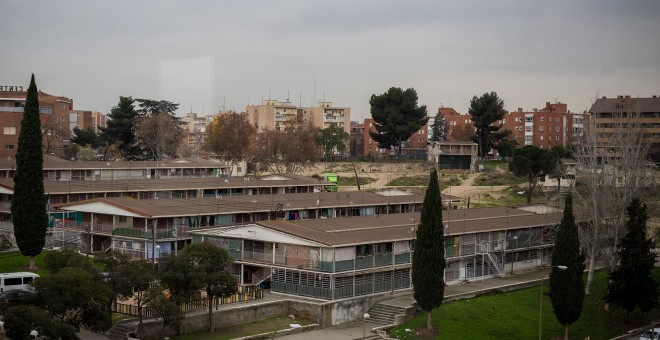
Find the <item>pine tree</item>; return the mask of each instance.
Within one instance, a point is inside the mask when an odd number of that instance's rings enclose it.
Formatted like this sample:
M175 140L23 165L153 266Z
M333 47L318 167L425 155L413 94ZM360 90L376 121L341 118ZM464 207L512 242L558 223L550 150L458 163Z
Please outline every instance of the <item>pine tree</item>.
M444 271L445 267L444 248L444 241L440 192L437 171L433 170L430 177L430 181L426 191L421 213L421 217L416 234L414 245L413 261L412 266L413 271L412 276L414 288L414 297L420 307L427 312L427 329L433 332L432 319L432 310L442 304L444 297Z
M138 113L135 109L134 105L135 101L132 97L126 97L120 96L120 100L117 106L113 107L110 114L108 116L107 127L100 128L101 132L100 137L106 141L107 145L115 143L121 152L123 157L130 159L141 158L141 150L135 144L135 136L133 131Z
M370 131L369 133L372 139L378 143L379 148L389 149L393 148L397 148L397 158L401 159L402 144L412 136L412 135L428 122L426 105L418 106L418 97L416 91L412 88L404 90L400 88L392 87L386 92L380 95L372 95L369 102L371 107L370 111L374 122L375 131Z
M17 244L22 254L30 257L30 269L35 269L34 257L40 254L45 244L45 239L48 223L46 208L46 197L44 193L42 137L38 96L34 75L33 73L27 94L18 142L18 147L16 157L16 173L14 177L14 193L12 198L11 209L12 222L14 226L14 232Z
M620 258L620 264L610 275L607 294L605 300L612 305L622 307L629 314L638 306L642 312L647 312L657 305L658 299L658 283L653 280L651 273L656 261L656 255L653 251L654 245L652 239L647 237L646 223L648 219L647 206L636 197L627 205L626 233L617 246L617 251Z
M573 212L572 201L572 195L568 194L565 200L565 205L562 219L558 231L552 258L552 266L565 266L568 268L563 270L553 267L550 277L550 295L555 315L560 324L564 325L565 335L565 339L568 339L568 326L572 324L579 319L582 311L585 294L584 285L582 277L585 266L584 262L585 258L580 248L578 231Z
M446 136L447 132L447 126L445 118L442 114L438 113L434 118L434 122L431 126L431 130L432 134L429 141L442 141L447 140Z

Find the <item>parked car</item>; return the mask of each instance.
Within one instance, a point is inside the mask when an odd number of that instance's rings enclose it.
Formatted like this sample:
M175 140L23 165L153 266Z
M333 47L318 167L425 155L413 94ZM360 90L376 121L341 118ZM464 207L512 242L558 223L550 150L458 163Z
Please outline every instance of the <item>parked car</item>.
M646 331L641 335L640 340L656 340L660 339L660 328L653 328Z
M7 304L21 304L30 303L35 296L34 292L23 290L13 290L1 293L0 294L0 302Z

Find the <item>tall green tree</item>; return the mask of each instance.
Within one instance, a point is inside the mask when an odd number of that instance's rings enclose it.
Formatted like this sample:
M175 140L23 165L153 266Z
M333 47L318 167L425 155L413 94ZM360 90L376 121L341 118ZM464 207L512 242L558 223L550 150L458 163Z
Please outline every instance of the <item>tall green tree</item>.
M42 135L40 121L38 94L34 73L32 75L27 94L18 142L18 147L16 157L16 172L14 178L14 192L11 204L11 215L16 242L22 254L30 258L29 269L35 269L35 257L41 253L44 246L48 222L46 207L46 197L44 193Z
M447 135L448 128L445 117L441 113L437 113L431 126L431 130L432 134L429 141L442 141L447 140Z
M314 141L317 146L323 150L326 161L328 158L332 159L335 153L344 154L346 149L346 143L351 136L341 127L335 123L331 123L329 127L322 129L318 129Z
M647 206L635 197L627 206L627 217L625 223L626 233L617 246L617 252L620 257L620 265L610 273L608 288L605 300L612 305L621 307L626 311L627 317L638 306L642 312L648 312L658 304L658 283L654 281L651 272L655 264L657 254L653 253L654 245L653 240L647 236Z
M104 141L99 137L95 131L90 128L85 129L81 129L78 127L74 127L73 131L74 135L71 139L71 142L76 144L80 146L90 146L93 148L97 148L104 145Z
M100 136L105 140L107 145L116 144L124 158L131 159L135 159L140 153L139 148L135 146L135 136L133 130L136 118L138 117L138 113L135 109L135 100L131 97L120 96L120 100L117 106L113 107L108 117L107 123L105 128L100 128L101 132Z
M528 182L527 203L531 203L532 192L538 184L540 178L549 174L553 171L556 166L556 156L547 149L542 149L532 145L527 145L514 150L514 154L511 163L509 163L509 170L519 177L527 177Z
M201 242L187 247L177 256L166 255L162 257L158 274L162 286L170 291L170 300L178 306L199 298L199 290L206 290L207 297L212 300L216 296L231 294L236 291L236 279L226 272L232 261L227 251L209 243ZM213 332L213 312L209 305L209 329ZM162 310L168 314L169 307ZM173 327L178 328L178 324L174 323ZM159 305L158 301L154 300L155 305Z
M568 340L568 327L579 319L582 311L585 295L584 284L582 278L585 267L585 257L580 248L578 229L573 211L572 196L570 193L566 196L562 220L557 232L557 236L554 249L553 250L552 261L553 266L566 266L567 270L562 270L556 267L553 267L549 278L550 284L550 296L556 318L564 327L564 338Z
M229 267L233 261L226 250L207 242L201 242L184 248L184 252L188 254L192 257L194 266L194 271L198 276L198 281L201 287L206 293L208 304L209 328L210 332L214 332L213 315L213 301L216 296L225 296L236 293L237 287L237 282L235 278L227 272Z
M481 97L473 96L470 102L470 107L468 111L470 115L476 130L475 141L479 146L479 156L484 157L498 142L496 138L496 133L501 129L502 125L492 125L497 121L503 119L505 112L503 100L499 98L495 91L488 93L484 93Z
M497 143L494 147L498 152L499 156L506 158L512 157L515 149L518 145L517 141L515 139L511 130L505 129L500 129L496 135Z
M414 297L420 307L427 312L427 329L433 332L432 317L432 310L442 304L444 297L444 288L445 284L443 278L445 266L443 225L442 221L441 198L437 172L435 168L431 173L429 184L427 188L422 208L420 222L417 227L416 236L414 244L412 275L414 290Z
M418 106L418 97L416 91L412 88L404 90L396 87L392 87L386 92L380 95L372 95L369 102L371 107L370 111L374 122L375 131L369 131L371 138L377 142L379 147L387 149L397 148L397 158L400 159L401 153L401 144L428 122L426 106Z

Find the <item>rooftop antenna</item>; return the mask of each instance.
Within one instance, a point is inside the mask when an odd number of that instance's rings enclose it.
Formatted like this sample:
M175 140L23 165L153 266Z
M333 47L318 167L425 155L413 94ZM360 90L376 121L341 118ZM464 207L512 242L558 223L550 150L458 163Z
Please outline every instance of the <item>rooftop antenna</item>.
M302 91L300 91L299 96L299 106L302 107Z
M287 100L285 101L290 102L289 95L289 91L287 91Z
M268 99L270 102L271 98L271 90L269 87L268 94Z
M313 102L316 102L316 87L315 72L313 75Z

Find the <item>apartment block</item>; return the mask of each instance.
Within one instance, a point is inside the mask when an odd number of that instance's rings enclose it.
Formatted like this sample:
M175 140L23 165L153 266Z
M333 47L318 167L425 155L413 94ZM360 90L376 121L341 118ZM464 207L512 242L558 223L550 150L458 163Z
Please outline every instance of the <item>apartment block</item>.
M649 152L649 156L656 162L660 161L660 98L656 95L645 98L632 98L628 95L620 95L615 98L603 97L595 101L589 111L591 121L589 125L593 127L594 131L597 135L600 142L609 147L616 147L610 137L611 137L617 127L624 126L628 124L634 124L642 129L643 137L645 141L651 144Z
M40 91L38 95L42 128L44 132L43 141L44 153L62 157L66 155L71 134L70 123L70 113L73 109L73 100L65 97L51 95ZM16 155L21 122L23 115L27 93L22 86L2 86L0 93L0 124L2 128L2 134L0 134L0 158L12 158Z
M377 142L371 138L369 132L376 132L373 118L366 118L362 124L355 124L350 127L351 143L351 156L360 157L389 158L396 155L396 149L388 150L379 148ZM417 131L407 140L402 143L402 156L409 158L413 158L426 159L427 151L427 146L430 130L428 122Z
M313 107L298 107L287 101L283 102L269 99L263 100L261 105L250 105L246 107L249 120L259 131L270 130L282 131L289 123L302 119L311 122L314 126L322 129L328 127L333 123L343 128L346 132L350 134L350 108L333 106L333 102L319 101L317 106Z

